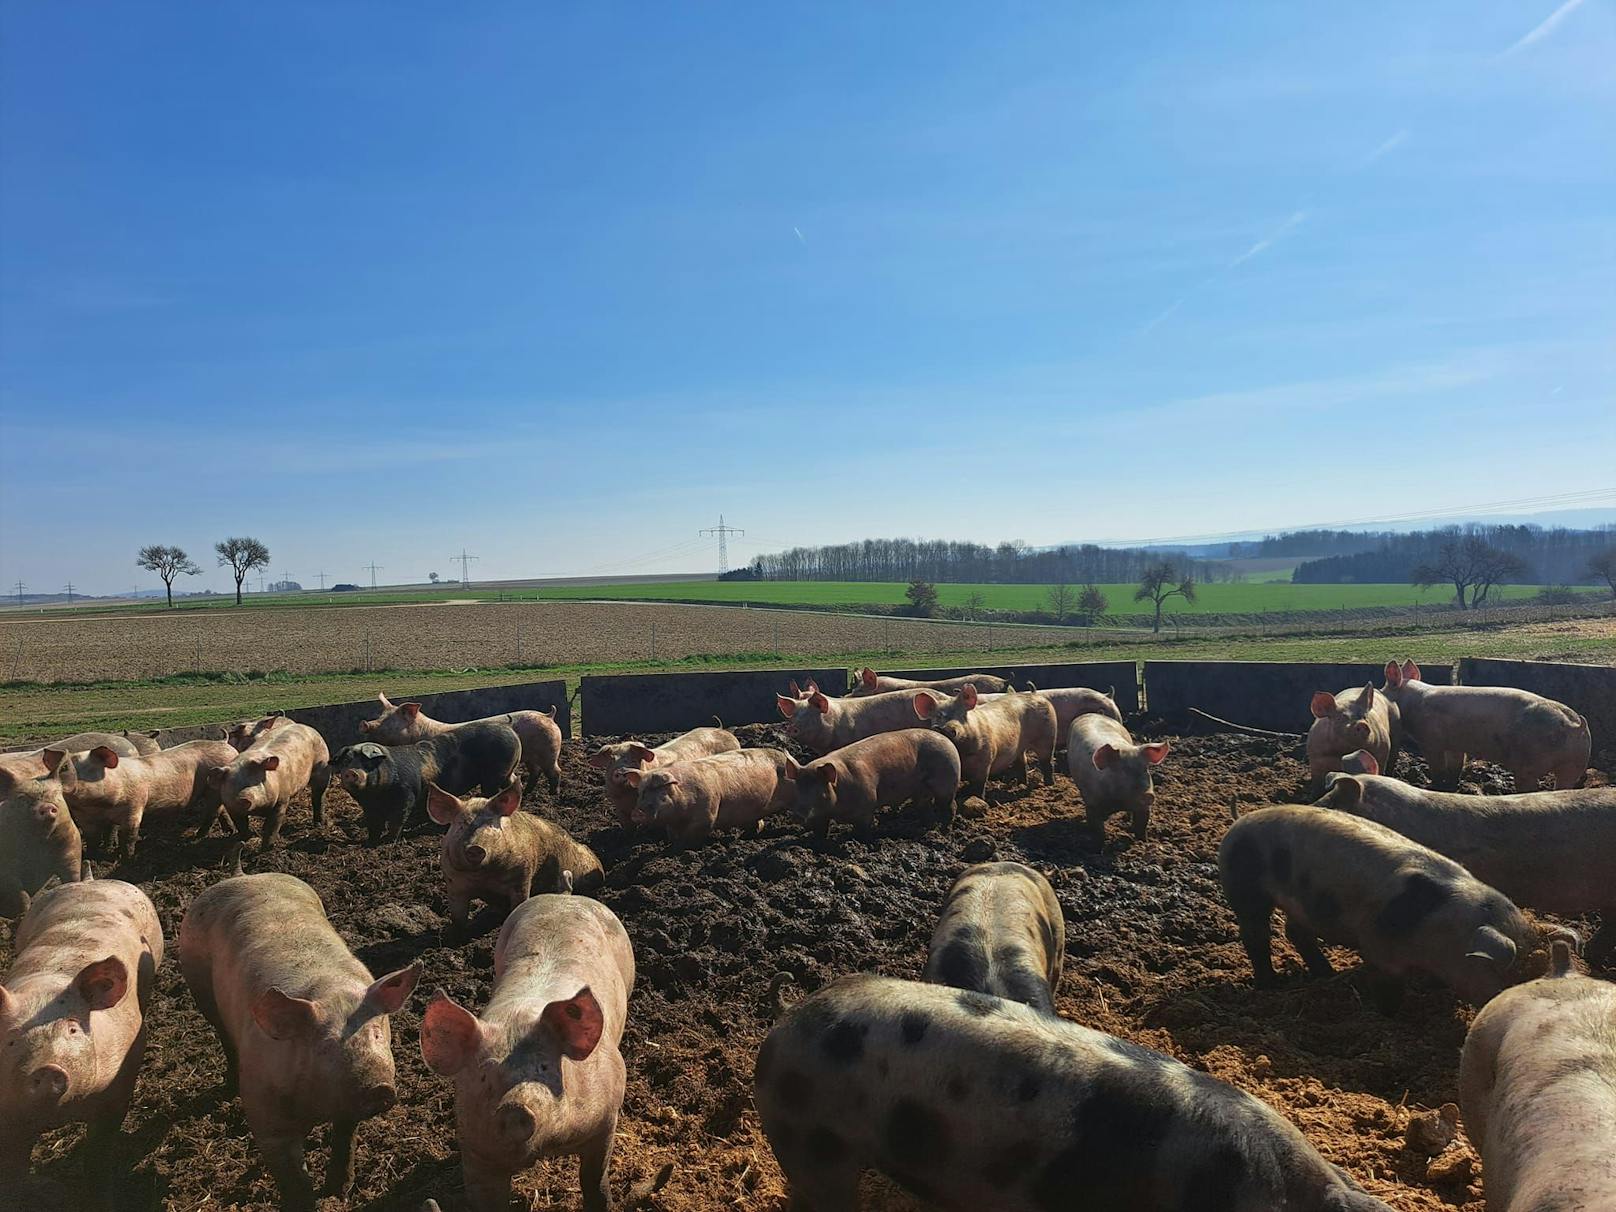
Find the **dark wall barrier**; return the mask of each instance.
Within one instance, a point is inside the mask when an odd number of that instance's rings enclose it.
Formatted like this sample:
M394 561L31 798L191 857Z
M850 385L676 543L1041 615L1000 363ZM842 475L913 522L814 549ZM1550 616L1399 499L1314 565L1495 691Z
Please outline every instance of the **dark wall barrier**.
M457 723L518 710L546 710L555 705L556 719L564 738L571 738L571 714L564 680L550 681L442 692L426 695L393 697L393 702L420 701L424 714L447 723ZM359 723L379 716L382 708L375 697L363 701L292 709L286 713L289 718L319 731L332 751L360 740ZM165 747L191 740L219 737L219 724L159 730L157 740Z
M1316 662L1145 661L1144 674L1148 711L1153 715L1170 719L1185 716L1191 706L1236 724L1303 734L1311 726L1310 699L1315 690L1335 692L1372 681L1377 687L1384 682L1384 664ZM1450 684L1453 671L1445 664L1421 665L1423 679L1434 684Z
M1084 687L1105 691L1115 687L1116 702L1124 715L1138 711L1139 703L1137 663L1131 661L1079 662L1031 665L915 669L903 670L879 669L880 674L916 680L939 680L975 673L989 673L1010 679L1015 686L1024 687L1030 683L1040 689Z
M1589 722L1595 755L1605 752L1616 753L1616 668L1578 664L1465 657L1459 662L1460 682L1465 685L1484 686L1508 686L1530 691L1561 702L1582 714Z
M847 669L824 669L715 672L711 673L586 676L580 680L580 710L588 736L609 736L680 731L711 724L715 715L727 726L780 720L775 695L785 692L791 679L801 684L811 677L826 694L843 695L847 686Z

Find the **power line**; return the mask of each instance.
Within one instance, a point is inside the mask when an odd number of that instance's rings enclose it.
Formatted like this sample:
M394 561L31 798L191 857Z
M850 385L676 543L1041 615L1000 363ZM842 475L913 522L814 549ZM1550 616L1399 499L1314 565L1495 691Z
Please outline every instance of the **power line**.
M23 606L24 592L27 587L19 578L15 585L15 592L19 606Z
M368 565L362 566L368 569L371 575L371 587L374 591L377 587L376 573L386 566L377 565L374 561Z
M703 537L710 535L716 535L718 539L719 570L721 575L728 571L727 552L727 538L729 534L744 535L745 531L739 528L728 527L725 523L722 513L716 527L703 529L698 533Z
M70 580L65 587L65 592L67 596L68 604L72 604L75 591L75 587Z
M450 557L450 562L459 562L462 567L461 583L463 588L469 588L469 563L477 561L481 557L467 554L463 548L459 555Z
M322 592L325 588L325 580L327 575L323 570L316 574L319 580L319 587Z

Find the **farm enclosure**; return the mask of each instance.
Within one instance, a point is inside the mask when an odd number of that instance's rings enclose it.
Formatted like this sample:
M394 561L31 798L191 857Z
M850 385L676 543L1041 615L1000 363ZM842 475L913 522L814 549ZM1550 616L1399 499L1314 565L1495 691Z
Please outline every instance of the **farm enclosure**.
M1306 771L1291 744L1262 737L1173 737L1148 841L1136 843L1114 828L1103 853L1087 848L1074 789L1062 774L1052 788L994 784L988 814L943 833L927 812L885 813L873 840L813 840L789 823L685 852L621 833L602 804L600 776L583 761L594 742L566 745L562 797L527 801L595 848L609 871L601 899L625 921L640 966L624 1048L629 1078L613 1186L620 1193L672 1160L672 1183L647 1206L657 1212L702 1212L717 1207L780 1212L780 1176L751 1109L750 1076L755 1051L775 1015L765 990L774 972L789 971L802 991L857 970L916 978L943 894L965 864L994 857L1026 860L1050 876L1068 921L1068 953L1058 1007L1066 1017L1165 1051L1257 1094L1295 1121L1313 1145L1400 1212L1482 1211L1474 1169L1461 1144L1429 1178L1425 1159L1402 1148L1408 1115L1455 1097L1457 1051L1471 1012L1434 987L1421 988L1392 1019L1368 1007L1354 954L1333 954L1344 974L1322 983L1306 983L1276 931L1287 979L1278 991L1257 992L1218 886L1214 857L1232 802L1247 806L1295 797ZM331 833L314 835L301 797L282 847L248 867L293 872L318 889L337 928L375 972L422 960L421 991L393 1022L401 1105L358 1132L359 1185L350 1207L415 1212L425 1196L461 1212L450 1086L424 1068L417 1041L426 992L439 985L467 1004L480 1005L490 993L492 925L463 948L442 943L445 908L435 829L425 825L374 851L361 848L358 812L333 790ZM160 971L147 1062L127 1129L138 1170L120 1199L123 1212L229 1206L266 1211L276 1204L235 1101L222 1097L218 1049L171 961ZM136 859L102 873L140 883L157 903L170 938L188 901L217 879L225 838L190 847L153 833ZM539 1212L575 1212L575 1167L561 1160L531 1170L518 1185ZM78 1195L77 1128L57 1132L36 1153L37 1168ZM913 1202L872 1179L872 1212L913 1212ZM1474 766L1467 790L1503 790L1508 776ZM773 727L743 730L745 743L784 743ZM311 1159L317 1176L325 1158L318 1139ZM1141 736L1168 736L1146 720ZM1402 773L1423 782L1419 764Z

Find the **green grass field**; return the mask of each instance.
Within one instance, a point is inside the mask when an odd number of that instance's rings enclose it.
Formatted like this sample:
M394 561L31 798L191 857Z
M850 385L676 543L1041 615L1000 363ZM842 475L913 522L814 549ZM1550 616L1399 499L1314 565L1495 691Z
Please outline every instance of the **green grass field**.
M448 600L621 600L697 602L721 604L843 606L902 605L907 584L879 582L726 582L698 581L533 587L506 590L456 587L411 591L247 595L242 609L284 609L305 606L359 606L402 605ZM1321 612L1370 607L1438 606L1451 602L1452 592L1439 587L1425 590L1401 584L1298 585L1283 581L1248 581L1199 585L1195 604L1172 597L1165 606L1166 613L1241 614ZM1048 609L1050 585L940 584L936 588L944 606L965 606L975 594L988 610L1032 611ZM1100 585L1109 602L1109 613L1118 616L1149 616L1152 604L1134 601L1132 584ZM132 606L78 608L81 614L150 613L166 609L160 601ZM1505 586L1494 589L1490 602L1527 600L1538 594L1538 586ZM180 599L179 611L234 609L233 598Z

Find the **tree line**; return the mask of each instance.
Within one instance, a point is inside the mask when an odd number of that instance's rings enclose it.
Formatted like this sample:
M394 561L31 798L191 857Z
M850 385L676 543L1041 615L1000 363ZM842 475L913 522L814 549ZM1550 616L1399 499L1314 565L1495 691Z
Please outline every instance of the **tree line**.
M1451 573L1477 564L1478 582L1550 585L1588 583L1596 579L1591 562L1616 544L1616 526L1589 530L1549 529L1527 525L1472 525L1374 536L1374 547L1353 553L1333 555L1299 564L1292 574L1293 583L1324 584L1361 583L1444 583L1452 580Z
M866 539L846 544L792 548L783 552L759 555L730 578L778 581L813 581L1044 584L1137 583L1149 572L1166 562L1175 581L1235 580L1234 574L1218 562L1135 548L1111 548L1088 544L1035 549L1017 540L991 545L960 541L899 539Z

